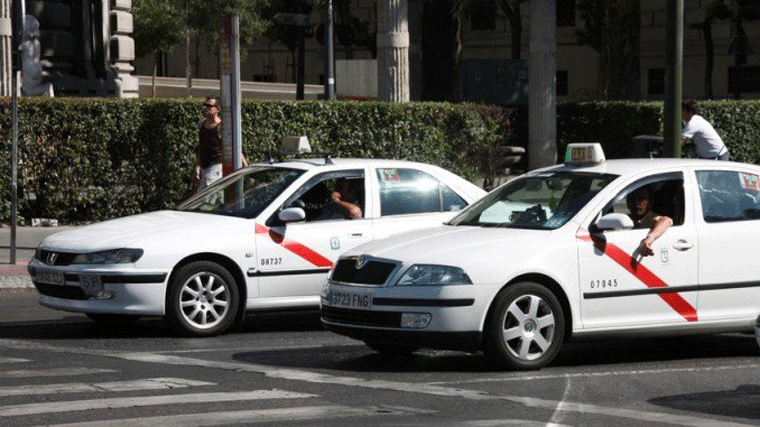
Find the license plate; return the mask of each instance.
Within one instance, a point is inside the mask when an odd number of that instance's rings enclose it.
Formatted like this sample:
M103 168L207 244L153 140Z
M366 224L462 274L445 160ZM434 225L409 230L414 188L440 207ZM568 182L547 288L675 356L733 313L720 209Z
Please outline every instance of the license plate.
M45 284L60 285L64 285L64 277L62 272L53 270L43 270L37 269L35 276L36 282Z
M100 275L93 275L83 274L79 276L80 282L80 286L87 294L91 293L95 293L103 290L103 286Z
M370 293L354 292L338 291L330 290L327 295L327 305L331 306L353 308L370 309L372 304L371 303L372 298Z

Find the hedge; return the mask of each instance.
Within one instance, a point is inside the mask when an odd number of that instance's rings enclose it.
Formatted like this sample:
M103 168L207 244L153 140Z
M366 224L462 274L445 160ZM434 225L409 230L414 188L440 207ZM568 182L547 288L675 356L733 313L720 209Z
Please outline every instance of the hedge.
M201 100L147 99L21 98L19 110L19 213L21 220L35 218L56 218L61 223L81 223L172 207L194 191L191 177L195 157ZM437 164L474 181L497 174L501 165L499 146L507 145L528 146L527 108L521 107L502 107L467 104L293 101L263 101L245 100L242 106L242 137L244 154L251 161L264 158L275 149L283 136L307 135L315 150L343 157L401 158ZM661 133L662 103L588 102L562 104L558 106L557 141L559 159L568 143L578 141L600 141L609 159L629 156L632 136ZM713 123L728 145L734 160L760 163L760 148L757 143L760 126L760 101L714 101L701 103L704 116ZM7 222L10 217L11 104L9 98L0 98L0 148L5 155L0 158L0 221Z
M22 98L19 109L19 216L27 220L34 218L56 218L61 223L81 223L172 207L193 192L192 171L195 163L201 100L151 99L54 99ZM307 135L314 150L338 157L361 157L402 158L436 164L474 180L489 169L489 153L506 143L510 129L509 109L483 106L434 103L322 102L245 101L242 106L242 130L243 152L250 161L264 158L277 149L282 136ZM5 156L0 157L0 220L7 222L10 217L11 104L8 98L0 100L0 145Z

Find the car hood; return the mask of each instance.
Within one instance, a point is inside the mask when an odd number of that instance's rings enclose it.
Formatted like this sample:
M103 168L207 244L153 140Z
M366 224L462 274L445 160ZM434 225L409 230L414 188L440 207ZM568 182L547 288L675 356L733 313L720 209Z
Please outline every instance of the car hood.
M533 230L468 226L444 226L436 228L420 230L402 234L364 244L346 253L345 255L367 255L401 261L405 263L424 263L458 265L471 262L484 262L496 253L502 258L508 256L505 251L512 250L523 252L528 248L537 246L542 239L554 232L545 230Z
M194 212L172 211L166 210L124 217L84 226L60 232L47 237L41 242L40 246L49 249L64 251L94 251L127 247L138 247L152 241L159 241L170 242L174 245L185 239L196 239L203 235L205 240L214 235L216 229L229 229L233 226L249 220L239 218Z

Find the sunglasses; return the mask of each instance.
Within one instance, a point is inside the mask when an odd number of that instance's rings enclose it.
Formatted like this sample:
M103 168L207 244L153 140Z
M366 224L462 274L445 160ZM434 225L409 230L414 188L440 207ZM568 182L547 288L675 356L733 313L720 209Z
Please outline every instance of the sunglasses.
M207 108L216 107L218 106L216 104L204 103L203 106Z

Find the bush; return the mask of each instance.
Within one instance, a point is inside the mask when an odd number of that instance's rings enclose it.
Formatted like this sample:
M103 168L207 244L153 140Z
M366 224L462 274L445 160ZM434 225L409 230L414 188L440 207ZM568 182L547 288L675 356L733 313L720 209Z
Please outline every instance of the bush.
M44 99L22 98L19 109L19 214L26 218L57 218L62 224L95 221L142 212L170 208L193 192L192 172L196 159L197 130L201 119L199 100L93 99ZM510 125L498 122L505 119L504 108L430 103L282 102L248 100L242 104L242 142L244 155L251 161L264 158L277 149L282 136L307 135L315 150L339 157L372 157L399 158L436 164L474 180L481 175L482 164L491 146L503 143ZM10 216L10 159L9 155L0 160L3 195L0 199L0 218L6 221ZM7 99L0 101L0 131L4 152L10 153L11 135L11 106Z
M93 221L172 207L193 192L192 172L196 159L197 130L200 120L200 100L170 99L101 99L21 98L19 110L19 214L26 218L56 218L62 223ZM504 107L464 104L426 103L332 102L305 101L295 102L245 100L242 105L242 150L250 162L266 157L276 150L282 137L292 135L307 135L315 150L341 157L368 157L405 159L436 164L474 181L498 175L501 166L500 147L504 145L528 146L528 116L526 107ZM600 141L608 158L624 158L630 155L632 137L645 134L661 134L662 103L585 102L559 104L557 116L558 162L562 159L566 145L571 142ZM728 146L733 160L760 164L760 101L701 101L702 115L713 124ZM0 219L7 222L10 217L10 178L11 110L10 99L0 99L0 146L7 155L0 158Z

